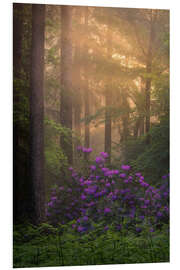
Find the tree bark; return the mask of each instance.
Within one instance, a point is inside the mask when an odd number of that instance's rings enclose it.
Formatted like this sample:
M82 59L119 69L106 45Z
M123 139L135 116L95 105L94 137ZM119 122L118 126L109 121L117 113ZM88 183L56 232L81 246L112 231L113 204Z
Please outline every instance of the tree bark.
M75 16L76 16L77 23L75 31L76 34L75 43L74 64L73 67L74 67L73 72L73 86L74 92L73 97L74 117L74 125L75 133L78 138L75 142L74 145L74 151L75 161L77 158L78 154L77 147L78 147L80 143L79 139L81 135L81 121L80 123L82 108L82 90L81 71L81 45L82 45L80 41L81 37L81 34L79 30L81 25L82 8L80 7L76 7L76 12Z
M153 50L154 32L154 27L153 14L153 10L151 13L150 32L149 43L147 57L146 66L146 70L147 76L145 86L145 93L146 97L145 106L146 113L145 120L145 131L147 135L146 139L146 143L149 144L150 142L150 135L148 134L150 129L150 105L151 95L151 91L152 75L151 77L152 69Z
M105 152L108 153L108 157L107 162L110 163L111 163L111 128L112 124L111 113L112 100L111 83L111 79L110 82L107 83L105 91ZM112 33L109 26L108 25L107 34L107 56L110 61L112 57Z
M17 107L18 107L19 99L19 92L17 88L16 87L17 83L21 78L21 70L22 64L21 66L22 52L22 41L23 19L23 8L24 8L23 4L19 4L15 3L13 5L13 78L14 82L13 89L13 105ZM20 202L19 185L20 178L19 180L19 164L20 160L19 153L19 132L18 113L15 114L16 118L13 118L13 219L15 224L19 218L20 214L19 206Z
M72 128L72 82L71 84L72 78L72 7L70 6L62 6L61 9L62 28L61 41L61 91L60 118L60 122L62 126L69 129L69 133L68 140L64 137L66 136L61 135L60 140L60 144L64 153L67 157L69 164L73 164L73 159L72 136L72 132L71 134Z
M32 185L32 217L33 222L38 224L44 221L45 217L45 209L44 174L44 127L43 123L44 119L44 109L43 92L44 88L43 84L44 78L44 41L45 19L45 5L33 4L32 7L32 46L31 81L30 111L30 133L31 137L30 148L30 166Z
M89 100L90 102L89 89L88 72L86 66L88 65L87 61L85 64L84 62L84 97L85 115L85 119L87 119L89 117L90 113L90 107ZM87 148L89 148L90 144L90 125L89 123L85 123L85 135L84 146ZM85 7L85 18L84 25L86 37L87 37L88 25L88 7ZM88 51L87 38L85 39L84 50L85 54L89 55L88 54ZM85 158L88 159L88 153L83 153L85 154Z

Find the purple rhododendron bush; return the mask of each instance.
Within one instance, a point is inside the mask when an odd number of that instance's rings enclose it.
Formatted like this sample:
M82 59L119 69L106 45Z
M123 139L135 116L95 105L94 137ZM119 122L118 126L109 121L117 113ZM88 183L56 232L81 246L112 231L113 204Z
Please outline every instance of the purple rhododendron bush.
M50 224L56 226L69 223L74 231L80 234L92 232L96 228L96 224L101 224L101 232L106 231L110 228L116 231L127 230L138 234L145 230L153 232L162 228L164 224L169 224L169 175L162 175L161 184L155 187L149 184L140 172L134 172L132 168L126 164L119 165L119 168L108 168L107 163L108 153L102 152L95 159L94 163L89 164L86 160L86 169L78 171L73 168L69 168L70 177L67 181L66 185L53 188L51 191L51 196L46 206L46 215ZM79 156L82 157L84 153L90 154L91 148L78 147Z

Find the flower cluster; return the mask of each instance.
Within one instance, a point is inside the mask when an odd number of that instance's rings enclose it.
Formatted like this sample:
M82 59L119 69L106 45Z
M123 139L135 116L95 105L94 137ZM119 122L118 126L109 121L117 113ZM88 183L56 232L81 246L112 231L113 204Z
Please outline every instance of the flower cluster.
M114 224L114 229L119 231L123 228L132 229L135 233L139 233L143 230L143 226L148 224L150 232L153 232L156 228L169 221L169 193L168 176L162 178L164 182L160 186L155 188L145 181L144 177L139 172L132 174L130 165L123 165L117 169L107 168L105 165L109 154L102 152L95 158L95 162L87 168L89 174L85 176L77 172L73 168L69 168L71 176L67 183L67 187L63 186L51 190L51 197L46 206L46 214L49 221L54 225L60 223L64 224L74 220L72 228L81 234L93 230L93 224L98 223L103 224L104 231L108 230L108 226ZM84 152L82 146L79 150Z

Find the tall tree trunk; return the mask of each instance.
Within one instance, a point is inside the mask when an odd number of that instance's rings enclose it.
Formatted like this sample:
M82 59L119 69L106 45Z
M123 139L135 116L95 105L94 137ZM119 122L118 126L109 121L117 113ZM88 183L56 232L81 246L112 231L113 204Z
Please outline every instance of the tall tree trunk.
M140 124L140 119L138 118L135 123L134 130L133 131L133 135L134 139L137 139L138 135L139 128Z
M13 78L14 82L13 91L13 105L17 107L18 109L19 97L19 93L17 85L21 78L21 73L22 45L22 41L23 19L23 11L24 5L15 3L13 5ZM20 160L19 153L19 137L20 133L19 131L18 114L17 111L13 120L13 219L15 223L16 223L19 218L20 215L19 210L20 196L19 191L19 183L20 179L19 178L19 164Z
M152 49L153 51L154 32L154 27L153 14L153 10L151 14L150 31L149 44L148 49L146 67L146 72L148 76L147 77L145 84L145 94L146 98L145 105L146 114L145 121L145 130L146 134L149 132L150 128L150 110L151 90L152 76L151 78L152 68L152 60L153 54ZM150 135L148 134L146 139L146 143L149 144L150 142Z
M87 119L89 117L90 113L89 98L90 100L89 93L89 84L87 76L84 83L84 93L85 109L85 119ZM87 148L89 148L90 144L90 125L89 123L85 123L85 139L84 146Z
M105 91L105 152L109 153L108 154L108 157L107 162L110 163L111 161L111 125L112 127L111 113L112 99L111 84L112 84L110 79L110 82L107 83ZM112 57L112 33L110 28L108 25L107 36L107 56L110 61Z
M70 133L67 140L64 135L61 135L60 140L60 144L64 153L67 157L69 164L73 164L73 160L72 137L72 132L71 134L72 128L72 82L71 84L72 78L72 7L70 6L62 6L61 9L62 28L61 41L61 91L60 118L60 122L62 126L69 129Z
M76 12L75 16L76 16L77 23L75 31L76 35L75 40L75 47L73 71L73 85L74 93L73 98L74 118L74 125L75 133L78 138L75 142L74 145L74 151L75 161L77 158L77 152L78 154L77 148L80 144L79 139L81 135L81 125L80 118L81 120L82 102L82 91L81 72L81 42L80 44L81 34L79 30L81 25L81 23L82 7L76 7Z
M84 97L85 115L85 119L87 119L89 117L90 113L90 109L89 100L90 102L89 89L88 72L86 68L87 64L88 65L87 61L85 64L84 62L84 85L83 83L84 89ZM84 146L87 148L89 148L90 144L90 125L89 123L85 123L85 137ZM84 25L86 36L88 32L88 7L85 7L85 20ZM85 54L89 55L88 54L88 51L87 38L85 38L84 50ZM88 153L85 153L85 158L88 159Z
M140 120L140 129L139 127L140 132L140 136L144 135L144 117L141 117Z
M44 45L45 11L45 5L33 4L32 7L32 57L31 80L31 86L30 109L30 132L31 136L30 149L30 165L32 184L32 203L33 216L31 217L34 222L38 224L44 221L45 215L44 173L44 127L43 123L44 119L44 109L43 92L44 70Z

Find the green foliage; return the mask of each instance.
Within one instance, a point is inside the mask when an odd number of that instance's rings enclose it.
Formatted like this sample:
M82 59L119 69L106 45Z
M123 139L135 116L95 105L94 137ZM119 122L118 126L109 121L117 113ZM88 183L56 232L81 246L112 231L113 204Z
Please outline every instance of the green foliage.
M150 133L151 139L151 144L146 147L144 152L139 155L136 160L131 163L133 164L135 169L139 171L142 171L147 178L148 176L148 178L150 182L155 184L157 179L162 175L168 173L169 169L169 123L167 119L166 119L159 124L160 125L156 125L151 129Z
M169 262L169 234L167 228L164 227L163 231L151 233L143 233L136 235L131 233L115 232L110 227L109 230L99 235L98 232L100 225L96 224L96 231L92 233L79 236L75 234L71 228L72 222L68 225L64 225L63 228L56 229L47 224L42 224L38 227L21 225L14 230L14 267L35 267L82 265L115 264L136 263Z
M157 184L158 179L169 171L169 121L167 117L166 118L162 118L160 123L153 126L149 133L151 138L151 142L148 146L146 143L146 136L142 136L135 140L133 139L129 140L124 143L122 148L124 160L125 163L128 162L131 164L134 170L142 172L144 176L145 176L149 183L153 184Z

